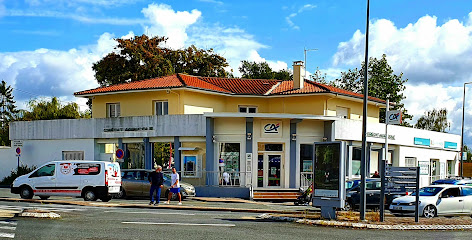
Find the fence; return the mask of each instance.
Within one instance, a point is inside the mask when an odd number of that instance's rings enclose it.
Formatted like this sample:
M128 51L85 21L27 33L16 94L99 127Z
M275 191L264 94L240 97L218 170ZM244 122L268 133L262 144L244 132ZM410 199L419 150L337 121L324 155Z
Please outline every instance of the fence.
M306 189L310 186L312 185L313 181L313 176L314 176L313 172L302 172L300 175L300 187L304 189Z
M233 171L229 172L211 171L206 171L202 170L204 171L190 172L178 171L182 182L186 182L191 184L195 186L209 186L232 187L252 187L252 172Z

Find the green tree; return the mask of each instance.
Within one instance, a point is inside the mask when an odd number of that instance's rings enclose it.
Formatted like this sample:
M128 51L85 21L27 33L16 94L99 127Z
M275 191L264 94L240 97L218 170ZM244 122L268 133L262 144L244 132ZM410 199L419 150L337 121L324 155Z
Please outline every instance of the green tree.
M450 128L450 124L447 119L447 110L446 108L442 108L438 110L434 109L430 111L426 111L424 115L418 119L416 124L414 126L415 128L428 130L433 131L442 132L446 132L447 129Z
M14 98L12 94L13 89L2 80L0 87L0 145L5 146L10 145L9 134L9 123L16 119L16 115L18 114L19 110L16 109Z
M43 99L39 100L35 99L29 101L28 106L31 111L25 111L23 114L22 120L30 121L35 120L41 120L64 119L71 119L86 118L90 118L90 114L87 112L80 112L79 107L77 103L68 103L64 105L60 103L56 96L49 101Z
M289 80L293 79L293 77L291 73L287 70L273 71L267 62L252 62L245 60L241 61L241 65L238 70L242 73L242 78L253 79L272 79L285 80Z
M317 66L317 70L311 75L310 74L310 79L313 81L324 84L329 84L326 79L326 73L322 73Z
M409 115L402 102L406 97L403 92L406 89L404 85L409 79L403 79L403 73L395 74L388 62L385 54L383 54L381 59L374 58L370 58L368 69L368 78L369 84L368 95L374 97L385 100L389 100L395 104L391 107L395 110L401 110L402 112L403 120L411 120L413 116ZM341 78L334 81L331 84L336 87L358 93L363 93L363 83L365 62L363 62L361 69L351 69L346 72L341 72ZM385 122L385 109L381 109L379 113L380 122ZM403 121L402 126L411 126L407 121Z
M110 53L93 65L95 76L99 84L103 86L164 76L176 73L184 73L197 76L216 77L225 77L227 73L224 68L228 66L226 59L214 53L213 49L205 50L196 48L194 45L184 49L175 50L161 46L166 42L167 38L158 36L150 38L146 35L142 35L129 39L115 39L118 44L115 52Z

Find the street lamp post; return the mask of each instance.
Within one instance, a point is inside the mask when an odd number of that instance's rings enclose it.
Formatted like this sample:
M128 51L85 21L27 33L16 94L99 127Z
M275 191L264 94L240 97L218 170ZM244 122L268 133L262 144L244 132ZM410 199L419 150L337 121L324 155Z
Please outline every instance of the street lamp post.
M312 51L316 51L319 49L308 49L304 48L304 57L305 73L304 78L306 78L307 69L306 60L307 62L306 58L307 52Z
M461 157L460 161L461 163L460 172L460 176L463 177L463 166L464 160L463 162L464 156L463 158L464 150L464 128L465 110L465 100L466 86L467 84L471 84L472 82L466 82L465 84L464 82L463 91L462 113L462 117L461 136L461 146L460 151L461 149L460 157Z

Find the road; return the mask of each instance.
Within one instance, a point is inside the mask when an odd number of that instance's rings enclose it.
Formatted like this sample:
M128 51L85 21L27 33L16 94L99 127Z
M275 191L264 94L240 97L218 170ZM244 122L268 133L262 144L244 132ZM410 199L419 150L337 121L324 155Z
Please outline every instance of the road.
M472 239L472 231L389 231L345 229L303 225L293 223L277 222L266 222L257 220L258 214L248 213L220 212L193 211L169 209L147 209L100 207L56 205L50 204L44 204L1 202L0 209L16 209L31 208L49 210L61 214L62 218L57 220L45 219L23 218L4 219L0 220L0 239L48 239L186 239L298 239L410 239Z

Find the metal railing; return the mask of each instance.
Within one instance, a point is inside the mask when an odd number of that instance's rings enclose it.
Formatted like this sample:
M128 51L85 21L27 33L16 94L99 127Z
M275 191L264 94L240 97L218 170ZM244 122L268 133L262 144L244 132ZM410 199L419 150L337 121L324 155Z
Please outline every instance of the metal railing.
M311 186L313 182L313 178L314 176L313 172L302 172L300 175L300 187L304 189L306 189L310 186Z
M199 170L201 171L178 171L182 182L190 183L195 186L208 186L231 187L252 187L252 172L232 171L228 172L214 171ZM164 173L169 174L168 171Z

